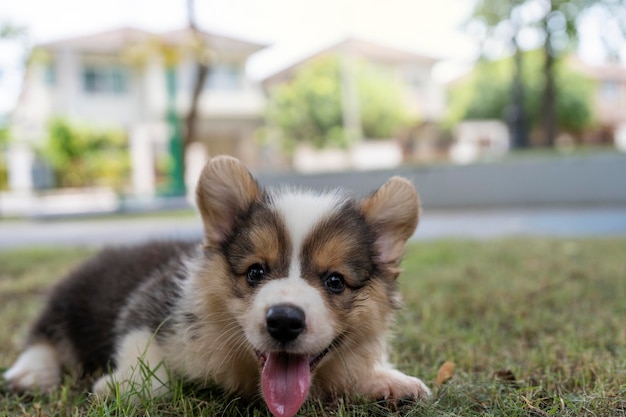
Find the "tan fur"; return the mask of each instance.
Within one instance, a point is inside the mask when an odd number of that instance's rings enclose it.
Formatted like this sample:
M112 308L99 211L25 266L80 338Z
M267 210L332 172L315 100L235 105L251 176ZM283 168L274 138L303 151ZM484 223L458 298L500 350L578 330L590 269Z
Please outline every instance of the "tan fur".
M311 261L317 271L335 271L340 273L345 277L348 282L354 281L351 272L352 272L347 264L349 260L350 251L354 246L358 244L349 233L334 233L325 239L322 245L318 245L315 250L311 252Z
M354 309L342 318L342 326L349 331L349 341L343 345L339 351L320 367L315 377L315 393L322 398L331 395L363 396L371 399L386 399L395 400L409 397L419 399L425 398L431 393L421 380L405 375L394 369L388 361L387 340L389 327L393 318L393 312L387 297L386 290L382 284L372 284L362 297L368 300L368 309Z
M245 341L243 331L236 318L246 310L246 304L229 296L231 289L227 281L223 279L227 267L220 260L207 265L197 265L194 273L194 278L185 289L185 299L189 309L197 315L200 331L192 335L187 328L178 329L179 333L172 338L172 344L166 347L168 354L173 359L173 368L180 374L199 382L216 381L228 391L254 395L258 390L258 362L253 350ZM181 346L179 337L183 339L185 343Z
M361 207L364 214L380 233L378 243L381 254L381 259L384 263L397 264L401 257L406 240L411 237L417 226L419 218L420 204L418 195L411 183L406 179L399 177L393 177L382 186L371 196L363 201Z
M252 229L250 232L250 240L254 242L255 252L242 262L243 263L249 265L264 261L270 264L274 264L278 263L280 258L285 255L281 252L281 248L277 239L276 238L277 231L271 225L263 224L254 224Z
M209 161L202 172L196 190L196 201L203 220L207 245L215 245L223 239L238 215L260 197L260 190L255 180L247 170L237 159L226 156L220 156Z

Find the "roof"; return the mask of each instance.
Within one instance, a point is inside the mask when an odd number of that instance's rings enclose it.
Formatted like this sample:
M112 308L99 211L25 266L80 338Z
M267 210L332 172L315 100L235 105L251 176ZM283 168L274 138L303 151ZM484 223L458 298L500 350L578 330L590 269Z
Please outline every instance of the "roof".
M182 45L190 42L191 29L187 28L161 33L154 33L131 27L124 27L107 31L45 43L37 45L41 48L54 50L63 49L72 49L87 52L114 53L133 43L138 43L156 39L160 39L175 45ZM217 49L232 50L250 54L264 48L269 45L243 40L230 36L203 31L199 31L207 43Z
M626 83L626 68L623 64L612 62L597 64L589 64L576 57L570 60L572 66L576 69L582 72L591 78L597 81L610 81Z
M309 54L304 56L289 64L285 67L265 77L263 81L264 84L272 84L290 76L293 71L307 61L326 54L340 52L348 52L359 57L381 63L395 64L416 62L428 65L432 65L437 62L437 58L401 49L362 39L351 37L346 37L320 49L313 51Z
M38 45L41 48L54 50L61 49L71 49L83 51L98 52L114 52L119 50L130 43L147 41L155 36L155 34L135 28L125 27L103 32L49 42Z
M206 43L217 49L236 50L250 54L258 51L269 46L269 44L254 42L230 36L199 30L199 33ZM189 42L189 38L192 36L192 32L190 28L185 28L159 34L159 36L163 39L174 44L182 44Z

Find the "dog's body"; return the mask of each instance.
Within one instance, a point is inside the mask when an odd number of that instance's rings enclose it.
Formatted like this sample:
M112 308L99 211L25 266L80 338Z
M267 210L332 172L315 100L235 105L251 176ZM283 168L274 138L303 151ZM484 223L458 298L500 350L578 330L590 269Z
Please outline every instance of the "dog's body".
M387 334L394 310L400 306L396 287L397 267L406 241L412 234L418 222L419 202L415 190L407 181L394 177L368 198L358 200L336 192L323 194L285 189L270 191L262 190L244 167L235 159L218 156L207 163L198 185L197 200L206 232L203 246L190 243L152 243L132 249L107 250L78 268L55 289L49 303L32 330L24 352L4 376L17 389L49 389L59 383L62 367L81 369L85 374L113 369L95 382L93 392L106 396L115 381L123 392L139 391L153 396L167 393L171 375L199 382L214 381L230 392L253 396L261 390L272 413L278 416L293 416L307 397L324 398L340 395L361 395L373 398L425 398L430 392L420 380L398 372L387 362Z

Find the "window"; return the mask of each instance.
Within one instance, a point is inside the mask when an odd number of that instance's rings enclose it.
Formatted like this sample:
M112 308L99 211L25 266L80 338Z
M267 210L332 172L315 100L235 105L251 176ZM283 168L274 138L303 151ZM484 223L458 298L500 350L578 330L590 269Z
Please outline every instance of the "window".
M205 84L205 88L210 90L227 91L232 91L242 89L242 68L238 66L227 64L217 64L211 67Z
M403 81L414 90L422 89L426 83L427 76L422 69L416 66L408 66L403 69L402 74Z
M613 101L617 100L619 91L619 82L612 80L606 80L601 83L601 88L600 92L602 99L609 101Z
M86 66L83 70L83 91L90 93L110 93L119 94L124 93L128 90L127 73L124 68L117 66Z
M45 65L44 72L44 81L46 85L50 87L56 85L56 66L54 62L50 62Z

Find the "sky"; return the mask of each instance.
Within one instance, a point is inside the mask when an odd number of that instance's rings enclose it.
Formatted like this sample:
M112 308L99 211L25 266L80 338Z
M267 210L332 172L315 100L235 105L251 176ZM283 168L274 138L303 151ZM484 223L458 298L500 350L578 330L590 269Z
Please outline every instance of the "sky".
M439 58L442 62L437 66L435 75L443 82L467 70L477 55L477 44L462 28L474 5L474 0L199 0L195 0L197 24L202 29L272 45L251 58L247 70L253 78L261 79L280 69L296 59L307 55L316 48L347 35L356 36ZM181 28L187 24L187 0L1 0L0 5L0 21L28 28L28 40L21 42L0 41L0 114L7 111L12 107L19 92L23 72L24 50L39 43L127 26L131 26L157 32ZM598 46L591 43L587 48L588 56L593 59ZM589 25L588 31L591 35L597 27Z

